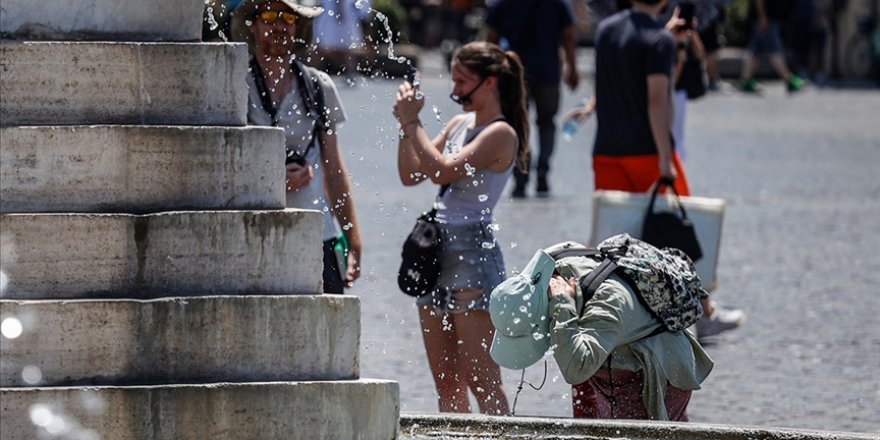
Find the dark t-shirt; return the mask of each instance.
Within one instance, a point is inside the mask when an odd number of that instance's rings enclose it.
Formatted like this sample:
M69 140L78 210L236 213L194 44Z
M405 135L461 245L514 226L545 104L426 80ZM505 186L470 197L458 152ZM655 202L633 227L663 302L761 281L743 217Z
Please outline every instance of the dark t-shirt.
M779 22L787 20L791 15L794 9L796 0L764 0L764 8L768 21ZM748 17L750 22L753 23L757 22L757 9L755 5L755 0L750 0L749 5L749 12Z
M671 78L675 45L671 35L662 25L645 14L626 10L609 17L599 24L596 34L595 50L596 64L596 105L597 127L593 155L623 156L657 154L657 150L650 127L647 104L647 76L654 74L662 74Z
M562 38L562 31L565 27L573 25L573 17L568 5L564 0L498 0L489 7L485 23L509 42L510 48L520 56L526 71L526 80L534 84L558 84L561 77L559 50Z

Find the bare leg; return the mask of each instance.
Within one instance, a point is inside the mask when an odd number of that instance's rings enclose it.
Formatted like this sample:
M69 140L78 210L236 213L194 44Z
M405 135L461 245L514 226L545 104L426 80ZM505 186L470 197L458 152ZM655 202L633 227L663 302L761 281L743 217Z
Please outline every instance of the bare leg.
M751 52L745 51L745 57L743 61L741 75L741 79L746 80L752 79L753 74L756 67L756 60L754 56Z
M777 73L784 81L788 82L791 78L792 75L786 64L785 60L783 55L779 53L775 53L770 56L770 61L771 65Z
M467 392L467 382L460 375L460 358L458 346L458 338L450 315L437 313L432 306L420 307L419 313L423 338L430 367L438 394L439 412L459 412L466 413L470 412L470 405Z
M461 374L464 375L471 391L476 398L481 413L495 415L506 415L510 412L506 395L502 385L500 368L492 359L489 352L494 330L488 311L469 311L452 315L455 330L461 342L459 349ZM481 291L469 291L475 294L470 296L480 297ZM463 292L459 292L456 296L461 297Z

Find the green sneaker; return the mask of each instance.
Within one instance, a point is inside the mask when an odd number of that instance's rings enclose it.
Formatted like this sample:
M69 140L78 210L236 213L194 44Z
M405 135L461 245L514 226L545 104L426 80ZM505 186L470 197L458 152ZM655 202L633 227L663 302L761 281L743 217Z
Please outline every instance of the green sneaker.
M792 75L788 82L787 81L786 87L788 92L793 93L801 90L805 85L805 81L797 75Z
M741 92L745 93L749 93L756 94L761 92L758 86L757 81L753 79L747 80L741 80L737 87Z

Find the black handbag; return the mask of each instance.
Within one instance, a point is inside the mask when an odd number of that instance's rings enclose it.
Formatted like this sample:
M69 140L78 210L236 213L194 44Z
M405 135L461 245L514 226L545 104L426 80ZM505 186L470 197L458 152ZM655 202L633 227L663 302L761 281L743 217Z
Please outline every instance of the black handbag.
M403 243L401 255L402 259L397 278L399 288L404 294L415 297L419 297L431 292L437 283L440 272L440 261L442 249L441 243L440 228L436 220L437 207L425 213L418 218L414 227ZM441 198L449 185L441 186L437 199Z
M688 218L685 210L674 187L671 179L660 178L654 187L652 194L644 219L642 231L642 240L654 246L662 249L667 247L680 249L696 263L703 255L693 224ZM659 190L666 185L672 190L675 199L675 203L678 207L678 212L673 211L655 212L654 206Z

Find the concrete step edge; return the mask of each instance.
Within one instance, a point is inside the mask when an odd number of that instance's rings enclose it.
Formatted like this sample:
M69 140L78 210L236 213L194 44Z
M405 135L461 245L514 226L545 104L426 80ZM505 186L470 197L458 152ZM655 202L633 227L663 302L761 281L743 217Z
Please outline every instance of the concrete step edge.
M114 42L4 42L0 47L0 62L3 68L0 84L4 92L0 97L0 126L23 125L122 124L154 125L163 124L244 126L246 122L247 91L245 81L248 55L246 45L219 43L136 43Z
M322 292L322 245L323 215L318 211L294 209L261 211L180 211L141 215L115 214L0 214L0 243L3 247L0 265L8 283L3 294L8 299L63 299L120 297L126 295L139 298L233 294L294 294Z
M474 415L445 415L405 413L400 416L400 440L424 440L454 438L464 434L477 438L527 438L539 440L543 439L574 438L589 440L606 440L625 438L631 440L757 440L864 440L877 438L867 434L782 428L691 423L626 420L600 420L538 417L501 417Z
M22 39L134 39L157 40L196 40L201 39L204 4L203 0L180 0L170 3L159 0L145 0L130 2L120 2L116 0L66 0L63 7L47 7L47 3L28 0L4 0L3 13L0 17L0 36Z
M137 213L189 209L198 210L224 209L283 209L286 205L284 186L284 138L281 129L261 127L190 127L182 126L160 127L121 125L99 125L95 126L33 126L0 128L0 186L2 193L0 213L67 212Z
M0 389L3 403L0 413L0 430L5 438L35 438L47 434L46 429L58 420L82 433L114 440L155 440L166 439L189 440L236 440L244 438L275 439L305 438L350 439L393 439L397 437L399 406L399 387L396 382L364 379L355 381L274 382L262 383L218 383L203 385L165 385L145 387L97 387Z
M22 332L14 338L5 337L0 344L0 386L11 387L87 385L141 385L150 384L354 379L360 376L360 299L355 296L331 295L299 295L295 296L218 296L145 300L50 300L32 301L0 300L0 320L15 320Z

